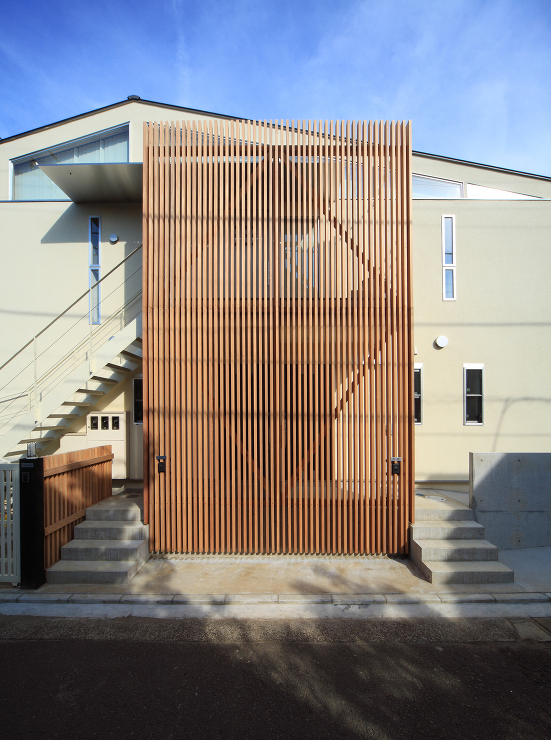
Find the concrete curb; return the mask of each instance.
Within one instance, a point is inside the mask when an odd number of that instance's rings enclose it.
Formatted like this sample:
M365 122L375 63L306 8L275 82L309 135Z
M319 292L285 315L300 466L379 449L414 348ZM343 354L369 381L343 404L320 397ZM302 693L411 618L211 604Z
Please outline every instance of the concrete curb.
M114 604L137 605L217 605L253 605L292 604L299 605L318 604L340 606L363 606L371 604L404 605L443 604L526 604L547 602L551 601L551 594L543 593L535 593L457 594L453 593L431 594L228 594L141 594L62 593L58 594L36 592L20 594L13 592L0 594L0 604L15 603L48 604Z

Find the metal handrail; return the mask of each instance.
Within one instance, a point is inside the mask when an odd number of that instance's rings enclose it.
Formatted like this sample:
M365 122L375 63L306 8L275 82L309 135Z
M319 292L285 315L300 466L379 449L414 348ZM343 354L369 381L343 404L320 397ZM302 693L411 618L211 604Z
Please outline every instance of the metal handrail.
M5 367L22 352L34 342L39 337L63 316L80 301L85 297L102 282L106 279L139 250L143 247L143 242L98 281L86 291L61 313L46 326L2 365L0 367L0 371Z

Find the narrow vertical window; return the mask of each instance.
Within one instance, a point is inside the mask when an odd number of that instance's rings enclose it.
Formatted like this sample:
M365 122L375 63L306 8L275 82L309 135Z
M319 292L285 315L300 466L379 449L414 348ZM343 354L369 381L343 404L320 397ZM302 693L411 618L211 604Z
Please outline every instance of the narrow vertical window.
M422 369L423 365L415 362L414 369L414 418L415 424L422 424Z
M469 425L483 425L483 374L484 366L481 364L464 364L464 424Z
M90 217L89 234L90 253L89 262L90 311L90 322L93 324L99 324L101 320L100 311L100 287L99 283L100 277L101 263L100 246L101 242L100 221L100 217Z
M442 218L442 255L443 277L443 300L456 300L456 256L455 233L455 216L444 216Z
M134 388L133 409L133 424L143 424L143 378L134 378L133 384Z

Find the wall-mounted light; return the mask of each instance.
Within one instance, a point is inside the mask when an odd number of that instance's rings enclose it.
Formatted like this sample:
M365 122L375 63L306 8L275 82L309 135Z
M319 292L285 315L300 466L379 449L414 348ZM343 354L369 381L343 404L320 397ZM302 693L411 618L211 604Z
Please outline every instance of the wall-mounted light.
M446 336L442 335L436 338L435 343L439 348L443 348L447 346L448 342L448 338Z
M118 240L118 235L113 233L114 234L110 234L109 239L110 244L116 244Z

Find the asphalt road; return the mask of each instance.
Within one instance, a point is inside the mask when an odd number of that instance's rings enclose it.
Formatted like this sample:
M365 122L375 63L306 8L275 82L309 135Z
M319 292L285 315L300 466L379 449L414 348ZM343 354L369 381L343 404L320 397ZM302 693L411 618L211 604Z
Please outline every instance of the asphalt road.
M0 663L3 671L0 698L0 736L5 740L36 738L114 739L232 738L364 738L529 739L551 738L551 643L521 638L511 621L503 620L313 620L247 622L203 620L95 619L49 619L33 617L0 617Z

